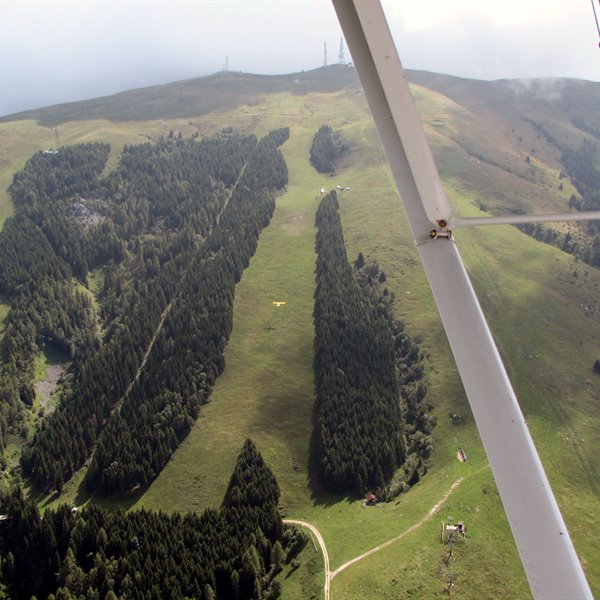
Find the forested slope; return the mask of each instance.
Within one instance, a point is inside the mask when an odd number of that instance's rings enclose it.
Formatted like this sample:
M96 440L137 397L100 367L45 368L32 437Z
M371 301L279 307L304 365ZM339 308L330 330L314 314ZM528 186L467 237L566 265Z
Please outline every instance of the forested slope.
M201 514L171 515L148 510L110 512L93 505L76 512L64 504L56 510L47 510L42 518L35 503L23 497L20 490L1 496L0 503L7 518L0 526L0 552L4 558L0 578L11 598L20 599L56 597L61 598L128 598L137 599L214 598L265 599L278 597L281 584L273 578L279 573L287 555L298 551L296 535L290 530L285 531L278 510L279 488L274 476L251 441L247 440L239 456L220 510L208 510Z
M77 290L71 281L74 275L84 278L90 263L94 266L105 249L105 260L122 257L122 249L112 230L100 224L90 227L78 225L70 213L81 195L96 187L108 156L108 146L101 144L88 144L66 149L58 154L36 153L22 171L16 174L10 189L16 209L15 217L8 219L0 235L0 291L12 304L7 318L3 341L0 385L3 401L0 408L8 425L16 426L22 413L21 402L31 407L35 394L32 383L35 356L46 345L52 345L72 358L93 343L95 319L89 298Z
M88 479L88 487L108 492L125 491L153 480L188 431L223 367L222 353L230 332L234 287L255 250L260 231L268 224L274 208L274 194L287 184L287 167L278 149L289 133L282 128L261 139L228 131L205 141L172 136L157 143L126 147L118 168L107 177L101 177L109 148L98 143L36 154L16 176L10 189L17 209L0 236L0 244L5 250L0 259L0 292L12 299L4 340L3 387L6 399L5 428L18 425L20 401L32 404L32 367L35 356L48 344L66 352L74 360L59 408L41 423L31 446L23 451L23 469L42 490L59 489L96 449ZM90 269L102 269L103 281L99 315L93 310L88 297L78 292L74 277L85 283Z
M88 474L88 487L106 492L126 491L133 485L145 485L156 477L180 442L188 433L202 403L206 402L215 380L224 368L223 352L232 328L234 289L255 250L261 229L267 225L275 207L273 190L282 188L287 180L286 165L277 149L287 136L279 132L260 141L247 163L218 222L198 252L191 259L177 290L144 370L118 412L102 433Z
M196 214L209 196L187 205L191 197L165 177L159 164L188 139L166 138L170 129L204 137L231 123L241 131L266 133L270 128L292 124L291 140L283 147L291 174L288 194L278 200L273 223L261 237L257 255L236 290L236 322L225 355L228 366L195 427L145 496L128 496L125 502L174 512L220 505L238 448L247 436L258 441L278 479L288 516L313 522L324 534L334 567L410 529L406 538L346 570L333 580L333 595L354 598L436 597L444 590L447 549L440 545L437 526L413 529L458 478L464 479L440 511L440 517L465 518L471 537L456 552L454 593L463 597L496 598L500 589L513 598L527 598L528 588L494 484L415 251L363 96L357 88L331 94L244 96L244 88L253 78L230 78L238 108L232 112L218 103L223 87L212 91L215 107L181 120L161 120L169 114L183 114L175 103L182 87L137 92L112 103L56 108L57 130L23 120L0 124L0 177L3 189L34 151L80 140L110 142L113 148L102 172L117 171L123 143L129 144L121 165L143 137L165 145L159 161L148 144L136 168L152 165L158 171L124 203L116 223L109 215L118 211L93 192L81 193L68 216L80 233L92 234L98 225L115 228L115 238L106 237L106 255L117 254L84 275L97 296L80 297L84 276L73 277L77 255L68 243L54 249L41 225L7 220L16 237L29 237L40 257L73 294L71 314L81 313L82 320L67 321L58 313L51 319L46 348L70 352L57 334L74 341L75 364L61 384L69 398L79 360L94 375L94 359L111 339L124 341L136 327L120 325L121 313L144 310L146 290L136 279L146 273L154 277L156 316L147 317L150 331L130 371L116 368L112 386L125 390L110 399L110 415L116 415L132 382L140 386L152 352L175 304L160 296L158 272L168 267L162 256L176 246L177 208ZM360 252L380 263L388 278L385 285L396 293L395 310L423 351L429 401L437 418L427 475L407 493L374 509L363 509L360 502L307 486L306 452L311 429L313 328L310 319L314 278L314 212L320 187L345 186L339 194L345 241L352 260ZM508 369L577 550L596 593L600 587L597 567L600 548L594 529L599 487L594 458L598 453L598 380L591 367L598 356L598 271L507 226L456 231L456 238ZM593 83L565 84L560 100L542 95L543 83L520 89L517 82L455 82L436 93L426 88L443 77L425 74L412 89L448 195L460 216L480 216L484 213L565 211L572 194L582 199L562 161L562 153L544 136L544 131L576 152L599 129ZM307 161L312 135L324 121L341 131L353 149L335 178L321 178ZM290 599L311 597L298 583L309 571L316 590L323 582L315 561L298 569L285 583ZM11 467L28 427L13 427L17 435L9 435L4 481L19 469ZM88 356L81 354L72 327L78 325L79 336L93 330L98 340ZM236 181L224 185L214 177L217 219ZM68 121L96 114L124 119L135 112L149 121ZM10 392L18 411L32 397L26 386L15 385ZM170 195L171 212L155 212L154 188ZM64 490L63 498L80 503L79 475ZM211 228L178 239L181 246L201 244ZM38 307L24 337L35 342ZM211 422L210 433L192 443L193 433ZM13 301L0 295L0 320ZM55 505L56 494L38 496L41 504ZM456 461L457 447L466 449L467 463ZM31 303L24 294L18 310L28 311ZM169 248L160 234L172 227ZM572 119L580 108L584 119L578 127ZM122 365L134 343L126 342L127 353L117 356ZM271 300L288 300L286 305L275 310ZM67 306L62 290L59 297L56 308ZM47 379L43 371L35 373L37 382ZM28 266L27 255L12 254ZM324 71L335 85L333 68ZM107 472L119 481L119 468ZM38 391L33 412L41 405Z

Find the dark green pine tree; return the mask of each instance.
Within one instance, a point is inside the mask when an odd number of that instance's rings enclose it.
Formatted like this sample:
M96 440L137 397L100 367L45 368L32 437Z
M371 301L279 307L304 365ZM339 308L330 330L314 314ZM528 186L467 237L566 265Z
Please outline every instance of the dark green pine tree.
M273 543L281 537L283 524L277 507L279 502L280 492L275 476L267 465L251 440L247 439L239 455L222 504L224 515L230 520L246 521L249 525L255 519L265 536Z
M223 507L252 506L263 506L268 503L277 505L280 493L276 479L269 467L265 463L261 455L251 440L247 438L239 455L226 492L223 501Z

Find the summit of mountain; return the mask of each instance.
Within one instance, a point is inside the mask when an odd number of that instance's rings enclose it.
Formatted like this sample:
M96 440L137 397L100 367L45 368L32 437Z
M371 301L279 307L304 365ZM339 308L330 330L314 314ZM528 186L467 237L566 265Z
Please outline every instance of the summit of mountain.
M0 122L33 119L46 126L55 126L65 122L98 119L114 121L139 121L155 119L191 118L215 112L227 112L243 104L252 105L262 103L268 95L287 92L300 95L334 92L350 88L360 89L360 83L353 65L330 65L310 70L287 74L269 75L227 71L219 72L206 76L130 90L106 96L24 111L1 117ZM485 81L416 70L406 70L410 82L442 94L471 111L492 111L502 115L552 120L569 123L573 120L587 131L600 132L600 114L592 109L600 100L600 83L566 78L512 79Z

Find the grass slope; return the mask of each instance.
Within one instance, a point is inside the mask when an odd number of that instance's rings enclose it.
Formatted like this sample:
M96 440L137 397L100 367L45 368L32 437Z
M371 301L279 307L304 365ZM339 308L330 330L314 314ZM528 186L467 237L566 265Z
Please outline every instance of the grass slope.
M528 589L487 463L397 196L361 92L349 89L338 93L272 94L259 104L242 104L235 109L187 119L116 123L103 121L65 123L57 128L61 144L94 139L113 142L113 165L123 145L177 130L209 134L227 125L262 133L275 126L290 125L292 138L283 146L291 175L287 194L279 198L272 224L262 235L257 252L236 290L233 333L226 351L226 368L194 429L158 479L135 505L170 510L196 510L220 504L236 454L246 436L252 437L279 480L287 516L312 522L323 532L334 569L368 549L400 534L425 516L455 480L466 478L440 509L438 515L398 542L350 567L332 581L333 598L359 598L374 592L384 598L445 596L445 549L439 542L439 521L449 516L467 521L472 537L457 550L455 595L461 598L528 597ZM376 258L388 276L389 288L396 293L398 316L406 321L409 333L420 337L426 354L430 396L440 423L434 432L433 466L422 482L395 502L367 510L356 500L312 493L308 486L306 464L312 412L312 294L314 283L314 216L319 188L339 184L353 188L340 194L341 211L350 261L361 251L369 258ZM599 272L508 227L458 232L458 241L524 409L530 427L594 591L600 594L599 545L594 535L600 485L594 459L598 452L598 382L591 370L600 335L597 308ZM478 133L484 118L439 95L419 88L419 104L449 195L462 215L478 213L474 205L491 200L505 203L527 191L528 204L537 205L557 173L550 147L538 151L535 178L508 159L521 153L507 116L487 123L495 138L501 137L503 152ZM325 121L342 130L353 148L333 180L319 177L308 164L308 150L313 133ZM26 126L23 158L37 148L57 145L51 129L30 123L0 123L0 132ZM322 567L312 565L282 578L285 598L305 598L310 575L322 581ZM466 416L465 425L453 426L447 415L454 411ZM465 448L470 461L461 464L454 458L458 446ZM0 168L0 178L15 170L17 163ZM559 206L563 197L555 191L547 201ZM12 150L0 134L0 152ZM18 152L17 135L11 142ZM287 301L276 309L275 300ZM63 497L73 500L74 490ZM474 155L491 158L487 163Z
M224 111L231 111L242 105L256 105L261 103L267 94L290 93L304 95L315 92L333 92L348 86L356 86L358 80L354 69L346 66L333 65L303 72L279 75L262 75L245 73L223 72L204 77L122 92L114 95L83 101L67 103L45 108L26 111L0 118L0 122L13 120L34 119L45 125L52 126L71 121L85 121L95 119L105 119L115 121L145 121L159 118L168 119L188 118Z
M289 192L279 200L272 224L262 235L258 250L236 291L233 333L226 352L226 369L192 433L137 505L168 510L198 509L219 504L227 482L225 476L241 440L251 435L277 475L282 491L282 503L289 516L315 522L326 538L334 569L364 551L404 531L428 512L454 480L467 474L480 495L483 484L489 486L490 477L473 424L457 428L442 421L449 410L469 413L449 355L432 302L411 238L403 222L402 212L370 120L365 117L362 97L345 93L335 99L340 111L335 115L327 98L312 97L302 110L307 114L300 122L292 121L292 134L284 149L290 172ZM351 259L361 250L381 262L397 293L399 311L414 335L422 335L430 363L436 366L431 371L432 401L439 406L443 435L436 434L435 467L422 483L396 503L365 511L357 500L313 493L307 486L306 464L312 404L312 292L314 284L314 214L317 204L315 196L322 184L328 189L339 183L352 189L340 194L342 215ZM344 135L353 143L353 155L334 180L320 178L308 163L308 149L316 126L326 121L344 128ZM501 524L499 528L514 570L521 570L497 498L490 501ZM437 520L432 532L428 526L414 534L427 548L433 535L430 561L438 561ZM458 444L469 449L470 462L462 466L454 457ZM352 582L351 569L333 583L334 597L346 578ZM428 589L438 589L437 566L428 577ZM285 582L286 595L296 586L293 574ZM514 578L517 591L524 592L523 576ZM311 117L320 102L326 115ZM275 309L270 302L280 299L288 304ZM360 593L352 583L348 598ZM470 496L464 504L476 505ZM453 499L464 493L459 489ZM388 550L394 558L396 549Z
M269 228L262 233L259 248L236 290L236 303L233 332L225 355L226 368L192 432L142 500L141 505L178 510L218 504L224 493L223 473L233 466L241 440L250 436L273 469L283 490L283 502L290 503L306 494L306 451L305 434L310 424L312 401L312 372L312 305L314 257L314 214L317 203L315 197L323 180L307 169L302 174L291 172L287 195L278 199L276 212ZM307 151L307 139L294 133L285 148L286 156L291 149L299 153ZM303 475L295 474L294 465L300 465ZM286 305L276 306L273 301L285 301ZM191 474L190 463L197 465Z
M290 169L289 194L280 199L271 227L263 234L257 254L237 289L234 331L226 353L227 367L198 426L139 504L170 509L213 505L219 501L226 483L224 474L242 437L253 434L281 483L283 503L290 517L305 519L319 526L326 540L334 569L363 551L404 531L427 513L453 481L464 475L466 479L440 510L440 517L465 518L471 525L472 537L461 550L457 585L462 597L495 597L499 586L511 597L527 597L528 589L495 488L423 275L370 120L355 112L364 106L361 96L346 93L337 98L340 111L332 111L332 103L315 95L303 107L307 117L292 124L292 135L284 150ZM310 368L312 331L310 292L296 298L310 303L304 310L278 312L283 321L272 324L265 290L287 290L292 283L311 289L313 268L292 260L297 251L312 250L312 222L304 219L293 242L284 224L289 221L291 212L309 206L320 183L306 165L311 124L331 121L353 144L352 156L326 188L339 182L353 189L341 195L341 211L351 260L359 250L380 261L397 296L397 309L412 334L420 336L429 359L430 398L441 421L436 431L433 467L425 479L396 503L367 511L350 499L312 494L306 486L305 468L312 387ZM591 566L600 549L587 528L597 507L596 478L590 469L598 438L593 432L598 383L591 377L591 359L597 346L598 324L578 306L593 301L599 279L596 271L575 266L572 258L540 244L509 227L463 233L458 239L502 350L583 562ZM333 583L333 597L357 598L374 589L385 597L433 597L444 591L443 561L445 549L437 543L439 521L431 521L397 544L344 571ZM461 171L448 181L449 193L463 215L474 211L473 182ZM446 415L456 411L467 416L467 425L453 426ZM435 148L458 151L455 141L442 135ZM462 465L454 459L457 446L466 447L470 462ZM272 335L284 328L288 351L283 358L281 340ZM445 108L446 120L469 117ZM427 93L431 107L439 110L440 97ZM555 395L555 389L569 390L570 403ZM591 584L598 590L598 574L588 567ZM573 268L581 269L580 280L571 284ZM529 354L545 357L532 366ZM272 283L275 270L283 289ZM324 118L315 114L321 101ZM572 494L575 485L582 493Z

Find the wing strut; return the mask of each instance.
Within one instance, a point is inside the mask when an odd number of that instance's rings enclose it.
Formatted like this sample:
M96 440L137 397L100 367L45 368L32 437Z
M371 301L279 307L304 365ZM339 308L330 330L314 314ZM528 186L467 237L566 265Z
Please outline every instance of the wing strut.
M439 230L444 230L451 218L450 210L380 3L372 0L332 0L336 11L400 193L417 246L484 446L533 595L537 599L592 599L592 595L500 357L455 243L450 236L432 236L432 221Z
M596 220L600 220L600 211L584 211L573 213L544 214L534 215L524 215L512 214L499 216L485 217L469 217L465 218L457 217L452 217L450 221L450 226L454 228L477 225L510 224L536 223L545 222L574 221Z

